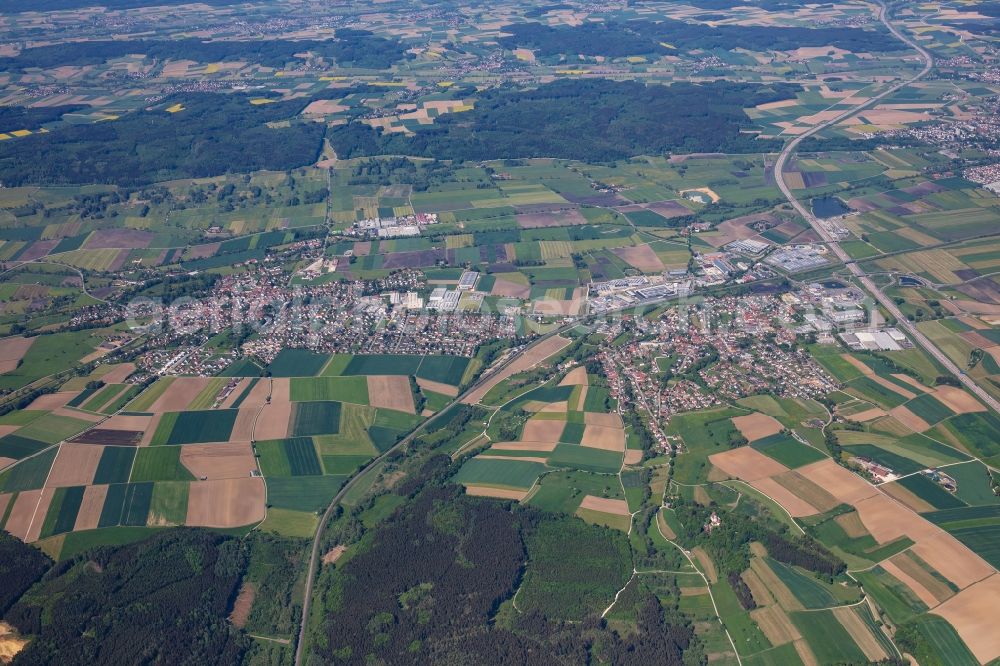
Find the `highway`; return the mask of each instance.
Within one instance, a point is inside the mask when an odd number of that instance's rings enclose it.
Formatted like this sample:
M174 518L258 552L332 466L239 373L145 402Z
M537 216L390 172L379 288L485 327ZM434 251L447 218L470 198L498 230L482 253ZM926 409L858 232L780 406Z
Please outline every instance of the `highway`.
M818 124L786 144L775 163L774 172L776 183L783 194L794 208L822 238L826 245L847 267L863 287L875 298L877 302L897 320L899 326L920 346L982 401L995 411L1000 412L1000 403L995 399L961 369L903 315L897 306L866 274L859 264L852 259L816 218L795 196L785 181L784 170L789 159L803 140L825 129L857 114L927 75L933 67L933 59L930 53L901 32L890 20L886 6L880 0L878 18L894 36L915 50L925 62L922 70L908 79L902 80L864 102L823 123Z

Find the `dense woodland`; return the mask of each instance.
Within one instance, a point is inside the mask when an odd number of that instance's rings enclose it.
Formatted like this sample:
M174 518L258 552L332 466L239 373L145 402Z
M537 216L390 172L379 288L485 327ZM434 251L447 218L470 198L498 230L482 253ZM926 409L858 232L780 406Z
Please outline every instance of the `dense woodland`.
M294 54L306 52L341 65L372 69L386 69L405 57L405 48L398 41L381 37L364 30L340 29L333 40L305 40L203 41L198 39L70 42L24 49L18 56L0 58L0 70L5 71L55 67L68 64L76 66L99 63L133 54L142 54L149 58L163 61L185 59L201 62L215 62L229 60L241 60L279 68L297 59Z
M34 135L6 143L0 158L0 182L8 186L32 183L59 184L99 183L132 186L173 179L203 177L233 172L246 172L263 169L285 170L313 163L318 158L325 129L321 124L294 120L286 127L269 127L268 123L294 118L310 100L298 100L251 106L248 96L205 93L187 93L170 97L157 107L128 114L113 122L62 127L57 131ZM184 104L184 111L169 114L163 110L174 103Z
M445 115L413 135L385 134L357 121L331 130L328 136L340 158L396 154L467 160L528 157L553 157L591 161L609 161L644 154L703 152L756 152L778 149L780 142L759 140L753 135L740 132L753 126L742 108L793 97L798 87L790 84L756 85L720 81L702 84L681 82L666 86L596 80L560 80L528 91L505 87L487 91L477 100L475 109L466 113Z
M908 47L887 34L855 28L813 28L721 25L716 27L673 20L658 21L630 21L623 23L586 23L580 26L550 26L540 23L527 23L504 26L503 32L513 34L500 40L507 48L530 48L539 56L573 54L613 57L667 53L679 50L703 49L708 50L741 48L754 51L793 50L800 47L832 46L852 51L897 51Z
M28 588L41 578L51 565L51 560L39 550L28 545L4 531L0 531L0 591L0 615L6 612Z
M232 628L225 619L239 584L247 556L239 540L204 531L179 529L160 533L146 541L125 546L99 548L86 555L60 563L6 613L5 620L33 639L17 657L16 664L116 664L157 663L186 664L238 663L249 647L249 639Z
M554 517L529 508L465 497L458 488L434 483L419 491L412 501L367 539L368 546L352 558L340 571L324 594L325 624L317 649L322 660L334 663L381 661L385 663L449 663L520 664L587 663L595 659L616 664L681 664L692 637L691 628L669 621L656 596L645 594L636 599L639 632L624 638L609 629L596 615L574 625L549 618L538 607L520 613L503 604L515 594L526 568L532 567L532 543L561 527L604 533L604 528L587 526L574 517Z

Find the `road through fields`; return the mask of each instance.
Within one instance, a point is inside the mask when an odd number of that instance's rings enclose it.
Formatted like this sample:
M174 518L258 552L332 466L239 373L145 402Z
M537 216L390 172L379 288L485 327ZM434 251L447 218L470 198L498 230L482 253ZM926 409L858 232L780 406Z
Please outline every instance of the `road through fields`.
M907 319L898 308L866 274L859 264L850 257L811 212L799 201L785 181L784 170L789 159L801 142L823 130L857 114L896 92L926 76L932 70L934 62L931 54L900 31L890 20L886 6L880 0L878 18L895 37L915 50L924 62L923 68L915 75L897 83L862 103L825 122L816 125L806 132L794 138L784 147L775 164L774 172L777 185L788 201L819 235L828 247L848 268L861 284L897 321L899 327L904 329L916 343L931 355L947 370L954 375L974 394L996 412L1000 412L1000 403L989 394L961 369Z

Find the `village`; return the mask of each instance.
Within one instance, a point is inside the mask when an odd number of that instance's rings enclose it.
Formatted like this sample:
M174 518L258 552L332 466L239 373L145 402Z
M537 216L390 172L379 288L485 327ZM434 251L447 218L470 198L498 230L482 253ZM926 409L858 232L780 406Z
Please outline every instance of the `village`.
M622 403L636 401L657 417L653 433L663 449L673 447L661 430L673 414L710 407L756 394L770 394L783 397L820 398L836 388L837 384L797 342L794 326L796 307L774 294L709 299L697 305L668 308L654 320L626 318L603 329L610 339L627 339L623 344L608 346L599 356L614 397Z

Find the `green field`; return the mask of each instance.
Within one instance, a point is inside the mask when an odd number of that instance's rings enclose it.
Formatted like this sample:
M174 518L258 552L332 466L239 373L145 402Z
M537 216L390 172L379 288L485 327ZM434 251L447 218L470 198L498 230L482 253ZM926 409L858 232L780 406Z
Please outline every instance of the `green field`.
M1000 417L988 412L980 412L957 415L940 423L935 429L943 428L958 439L965 447L990 463L996 462L992 458L1000 458ZM934 431L928 433L933 435Z
M1000 498L992 490L992 477L989 470L981 463L977 461L970 461L962 464L948 466L943 471L956 480L957 484L956 496L961 500L971 506L1000 504Z
M50 445L48 443L34 439L24 437L17 434L8 434L0 438L0 456L19 460L37 453Z
M173 382L175 377L162 377L154 383L131 402L128 406L129 411L138 412L145 412L162 396Z
M324 510L333 497L346 481L348 477L327 475L329 476L283 477L267 479L267 506L292 510L314 512Z
M816 609L827 608L844 603L845 599L836 597L833 593L830 585L821 583L812 576L790 566L769 558L765 561L778 577L806 609Z
M137 449L129 447L115 447L109 446L104 449L93 480L94 485L100 484L123 483L128 481L130 472Z
M930 394L922 394L906 403L906 407L929 424L933 425L955 414L950 409Z
M613 476L593 474L585 471L559 471L543 476L537 489L528 501L530 505L548 511L570 514L574 513L585 495L623 499L622 488Z
M423 357L416 355L397 355L388 354L384 355L354 355L342 370L342 375L416 375ZM328 369L324 374L330 373Z
M57 453L57 448L52 449L22 462L0 474L0 491L11 492L41 488L44 484Z
M428 355L423 357L419 367L415 374L420 378L456 386L460 385L467 368L471 360L470 358L455 356Z
M857 664L868 663L865 655L830 610L789 612L791 619L807 642L820 663L853 663Z
M616 473L621 467L623 458L621 453L569 444L558 444L549 458L549 465L553 467L569 467L593 472Z
M897 625L908 621L923 612L927 610L927 606L904 584L896 579L878 565L872 569L857 572L853 574L865 590Z
M152 439L152 445L171 445L228 441L239 410L231 409L221 409L186 412L170 412L163 414Z
M183 482L158 482L154 484L149 507L148 524L152 526L180 525L185 522L187 514L188 497L190 484Z
M290 384L290 399L295 402L324 401L338 401L365 405L369 404L368 386L366 376L352 376L350 377L312 377L292 378Z
M750 443L752 447L771 458L788 467L794 469L823 459L828 457L817 450L798 441L789 435L778 433Z
M867 444L850 445L845 446L845 451L853 455L868 458L891 469L898 474L910 474L924 470L927 466L911 459L876 446Z
M914 651L914 656L921 666L977 666L979 662L964 643L953 627L944 619L936 615L926 614L919 617L905 628L914 633L918 636L917 647Z
M92 426L91 422L70 417L52 414L48 414L43 417L34 421L19 429L14 436L30 439L52 444L62 441Z
M312 439L308 437L296 437L287 439L261 442L256 443L256 447L262 472L265 477L280 476L310 476L324 474Z
M336 434L340 431L341 403L332 401L323 401L321 402L303 402L295 403L293 408L290 434L294 437L329 434Z
M930 520L950 533L996 568L1000 563L1000 505L995 504L982 506L953 508L923 514Z
M42 538L53 535L72 531L82 502L85 490L84 486L57 488L54 493L42 526L40 534Z
M905 397L883 385L876 382L868 376L861 376L851 381L848 385L852 391L859 393L863 398L871 401L886 409L888 409L902 405L908 400Z
M266 520L260 525L259 529L266 532L271 532L282 536L303 538L313 536L320 519L314 513L284 509L275 507L268 508Z
M267 368L273 377L311 377L317 375L328 362L329 358L327 354L320 354L304 349L283 349Z
M547 467L542 463L511 460L487 459L473 458L465 463L453 479L457 483L526 489L531 487Z
M64 371L76 365L77 361L91 352L95 347L97 341L90 330L46 334L35 336L34 340L17 368L0 376L0 389L18 389L40 378Z
M937 509L947 509L965 506L963 502L923 474L917 474L903 478L896 482L930 504Z
M130 481L134 483L141 482L164 481L192 481L196 479L180 462L181 447L145 447L138 449L132 469Z

